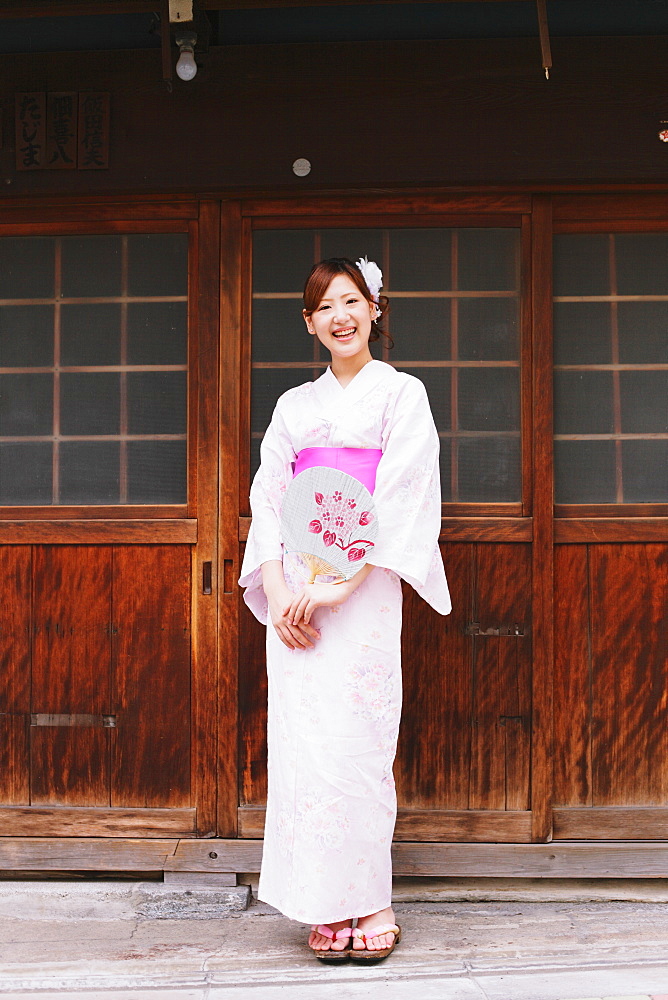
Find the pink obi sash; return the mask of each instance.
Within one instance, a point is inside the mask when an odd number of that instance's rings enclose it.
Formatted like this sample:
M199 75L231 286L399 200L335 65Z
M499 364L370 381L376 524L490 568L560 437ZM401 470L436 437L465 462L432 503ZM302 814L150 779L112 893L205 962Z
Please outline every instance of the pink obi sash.
M383 453L379 449L318 447L302 449L297 456L292 476L296 476L307 469L318 466L338 469L361 482L373 495L375 484L377 467Z

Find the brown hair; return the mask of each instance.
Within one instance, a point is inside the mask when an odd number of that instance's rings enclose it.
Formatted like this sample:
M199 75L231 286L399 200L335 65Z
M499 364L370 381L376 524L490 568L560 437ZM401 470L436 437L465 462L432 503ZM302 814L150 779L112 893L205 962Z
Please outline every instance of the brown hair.
M349 277L367 301L373 302L371 293L359 268L349 258L330 258L321 261L313 267L307 278L303 294L304 308L307 318L311 316L323 299L331 281L338 275L343 274ZM389 302L386 296L380 295L377 304L381 314L378 320L372 320L369 342L376 341L383 337L388 347L394 347L393 340L380 326L389 308Z

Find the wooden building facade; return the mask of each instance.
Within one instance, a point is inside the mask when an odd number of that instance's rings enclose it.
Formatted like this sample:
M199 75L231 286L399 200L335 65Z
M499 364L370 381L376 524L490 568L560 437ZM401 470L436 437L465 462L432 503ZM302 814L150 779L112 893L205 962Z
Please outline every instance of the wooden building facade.
M400 806L395 838L396 871L405 874L664 876L668 860L668 147L657 136L667 115L664 37L553 38L554 75L544 80L537 38L211 46L195 80L164 86L160 50L18 54L3 57L0 193L0 868L236 873L258 869L266 782L264 632L243 605L236 582L249 521L248 490L260 440L278 393L322 372L324 362L303 332L298 292L309 265L324 255L369 253L385 272L395 350L384 358L425 380L441 439L443 503L441 542L455 610L444 620L407 590L404 632L405 707L396 769ZM107 95L108 161L85 166L81 149L82 95ZM68 163L52 134L57 96L72 95L80 116ZM38 164L25 164L35 119L23 128L20 108L27 94L48 123ZM312 163L307 177L291 171L298 157Z

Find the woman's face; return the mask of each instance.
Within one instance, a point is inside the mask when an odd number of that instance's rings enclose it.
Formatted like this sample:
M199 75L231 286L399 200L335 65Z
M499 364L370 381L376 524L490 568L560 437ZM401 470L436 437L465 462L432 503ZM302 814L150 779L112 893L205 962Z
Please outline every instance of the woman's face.
M368 344L372 320L376 314L376 305L365 298L352 280L346 274L338 274L330 283L323 298L309 318L304 310L304 317L309 333L318 337L321 343L330 351L333 360L351 360L361 356L370 357Z

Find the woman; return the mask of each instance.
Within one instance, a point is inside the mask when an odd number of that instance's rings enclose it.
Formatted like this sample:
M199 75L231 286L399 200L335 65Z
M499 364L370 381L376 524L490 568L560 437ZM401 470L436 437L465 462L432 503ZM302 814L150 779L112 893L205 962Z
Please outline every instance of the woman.
M314 266L305 285L303 314L307 329L331 353L331 365L318 380L293 388L280 397L261 447L261 464L251 489L252 523L240 579L246 602L259 620L267 624L269 788L259 897L291 918L313 924L308 944L322 961L376 961L387 956L401 937L391 906L391 843L396 814L396 798L392 773L401 711L401 577L409 583L442 615L450 611L450 598L437 542L440 525L439 444L423 383L370 356L369 342L380 338L379 321L388 304L379 294L383 275L373 262L333 258ZM344 583L304 582L284 555L280 526L282 498L294 475L315 464L352 470L351 461L361 461L366 470L355 477L369 484L378 520L378 536L369 562Z

